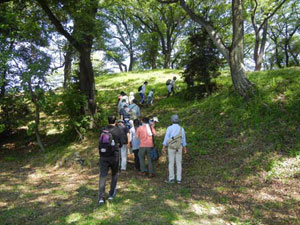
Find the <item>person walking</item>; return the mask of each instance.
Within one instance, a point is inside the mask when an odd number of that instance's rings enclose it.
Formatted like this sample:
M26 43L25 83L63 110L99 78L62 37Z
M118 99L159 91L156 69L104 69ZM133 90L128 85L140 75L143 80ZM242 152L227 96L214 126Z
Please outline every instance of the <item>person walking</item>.
M134 99L135 99L134 92L130 92L129 95L129 104L132 104Z
M140 165L139 154L140 142L140 138L137 138L136 135L137 130L140 124L140 121L137 119L136 118L133 122L132 126L130 130L131 150L132 149L134 156L135 167L137 171L140 171Z
M167 86L168 94L167 92L167 97L169 97L172 92L174 96L175 95L176 83L177 78L174 76L172 80L171 79Z
M141 96L141 100L140 103L143 104L144 104L145 99L146 87L148 83L146 80L143 85L141 87L139 91L139 95Z
M140 140L140 147L139 151L140 169L140 174L145 176L147 171L145 164L145 154L147 155L148 167L149 177L154 177L154 165L151 159L151 151L154 146L153 140L153 136L154 136L158 135L154 127L154 123L151 127L149 124L149 118L145 117L142 120L142 124L137 130L136 137L141 139Z
M101 205L105 203L105 186L108 173L109 169L111 169L111 182L108 200L112 200L116 196L117 182L118 178L119 162L119 151L122 144L121 139L122 134L120 129L116 125L116 116L108 116L108 126L101 129L99 141L99 148L98 146L100 157L99 164L100 168L99 179L99 190L98 192L99 196L98 200L98 204ZM108 136L110 138L104 138Z
M150 89L152 90L148 93L147 100L147 102L148 106L150 103L152 105L154 97L154 89Z
M186 145L187 145L186 141L185 130L177 123L179 123L179 119L178 115L172 115L171 120L173 124L167 128L167 130L164 138L162 152L165 152L167 147L168 147L168 159L169 163L168 166L169 174L169 178L164 182L171 183L175 183L175 179L174 166L176 163L176 180L179 185L182 181L182 152L186 153L187 152Z
M127 161L128 149L130 140L129 131L128 127L126 127L124 120L118 120L118 126L121 130L122 135L121 138L122 145L121 148L121 172L125 172L126 170L127 165Z
M129 114L131 115L130 119L135 120L135 119L139 119L141 114L140 112L140 108L137 104L137 100L135 99L133 99L132 104L129 105Z

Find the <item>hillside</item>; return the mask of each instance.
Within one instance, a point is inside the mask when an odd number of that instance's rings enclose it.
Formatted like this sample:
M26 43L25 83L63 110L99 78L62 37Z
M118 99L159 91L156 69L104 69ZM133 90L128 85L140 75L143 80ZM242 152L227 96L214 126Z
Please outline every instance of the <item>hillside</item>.
M155 88L154 106L142 107L142 115L159 117L157 144L161 150L161 143L172 114L177 113L187 134L188 152L183 158L184 178L182 185L170 185L163 182L167 175L166 155L162 155L157 166L157 176L151 179L138 176L131 163L127 174L120 176L118 195L115 201L102 208L98 208L96 203L98 190L98 170L97 133L90 132L83 142L70 142L62 141L57 133L54 144L49 145L45 154L39 153L33 148L31 153L19 154L24 150L8 153L1 159L0 182L0 224L219 224L300 224L300 198L300 112L300 68L248 73L249 78L255 85L255 96L246 102L234 93L230 78L226 72L216 79L218 89L212 95L202 99L191 99L184 83L178 82L179 90L177 95L167 98L165 81L174 76L180 77L179 71L163 70L107 75L96 78L98 97L104 115L115 113L117 97L120 91L137 92L137 88L146 80L149 82L148 89ZM7 140L1 150L23 145L24 139L18 140ZM84 167L77 163L78 157L84 160Z

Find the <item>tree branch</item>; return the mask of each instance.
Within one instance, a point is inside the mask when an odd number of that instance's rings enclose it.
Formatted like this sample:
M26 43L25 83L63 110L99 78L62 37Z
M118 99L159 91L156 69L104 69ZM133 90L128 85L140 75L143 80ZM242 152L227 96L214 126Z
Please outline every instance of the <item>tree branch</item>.
M55 16L47 4L45 0L37 0L37 1L41 6L44 11L48 16L50 20L56 28L59 33L63 35L63 36L67 38L67 39L78 51L82 51L81 45L75 40L75 38L70 35L64 28L61 23Z
M159 2L165 4L169 4L176 3L179 1L177 0L156 0Z
M180 2L181 7L184 9L191 18L193 20L203 26L206 30L217 47L223 55L228 61L229 58L229 51L227 47L226 47L221 38L220 33L211 26L202 16L198 15L188 6L184 0L179 0Z
M12 1L13 0L0 0L0 4Z

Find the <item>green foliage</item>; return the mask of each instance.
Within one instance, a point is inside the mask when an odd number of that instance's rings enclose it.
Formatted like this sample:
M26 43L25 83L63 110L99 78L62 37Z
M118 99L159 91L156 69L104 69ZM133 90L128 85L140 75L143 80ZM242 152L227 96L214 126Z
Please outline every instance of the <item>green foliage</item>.
M184 61L185 69L182 75L185 81L189 87L194 86L201 86L196 88L186 90L192 93L196 93L202 95L206 93L210 94L215 87L215 83L211 83L211 79L216 77L221 74L219 72L220 67L224 64L222 59L220 57L218 51L213 42L206 31L203 29L190 35L186 50L186 58Z
M28 115L30 114L30 110L29 109L28 104L21 95L17 96L13 94L8 94L0 100L0 135L8 135L12 132L16 130L19 126L24 125L26 124L26 120Z

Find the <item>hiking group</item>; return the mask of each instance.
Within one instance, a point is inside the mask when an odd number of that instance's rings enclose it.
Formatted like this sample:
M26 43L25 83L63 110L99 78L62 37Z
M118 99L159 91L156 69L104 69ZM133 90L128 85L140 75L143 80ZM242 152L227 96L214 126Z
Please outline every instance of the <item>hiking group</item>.
M150 118L146 117L141 118L141 110L135 97L134 92L130 92L129 98L123 90L118 98L118 112L119 120L115 115L108 116L108 125L100 130L99 145L98 147L100 156L99 164L100 168L99 183L99 196L98 203L102 206L105 202L105 185L109 169L111 169L111 182L110 189L107 200L112 200L116 195L118 177L119 173L126 173L127 167L127 161L128 151L134 154L134 166L141 176L147 176L151 178L155 176L155 161L158 160L158 152L154 142L157 132L155 126L159 122L157 117ZM182 180L182 152L187 153L185 131L179 124L179 119L178 115L172 115L171 120L172 124L167 129L162 145L163 145L162 152L168 151L168 163L169 177L164 181L167 183L176 183L180 184ZM145 102L145 95L148 82L146 81L137 89L141 98L140 103L142 106ZM167 97L169 97L171 93L175 94L175 86L176 76L173 79L166 82L168 92ZM151 105L153 103L154 91L152 88L147 97L147 104ZM147 168L146 165L145 158L147 158ZM176 174L174 169L176 164Z

